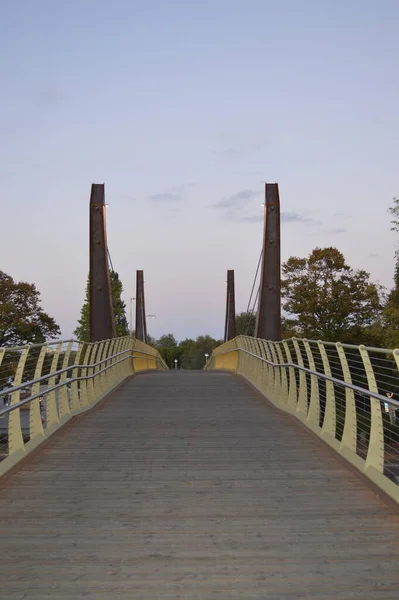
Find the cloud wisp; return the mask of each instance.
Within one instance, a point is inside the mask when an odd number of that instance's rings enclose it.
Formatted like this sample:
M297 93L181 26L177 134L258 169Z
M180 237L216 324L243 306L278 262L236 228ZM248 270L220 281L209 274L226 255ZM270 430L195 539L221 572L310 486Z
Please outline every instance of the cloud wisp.
M264 220L263 210L259 210L259 214L251 214L250 206L254 200L262 196L263 192L258 190L246 189L237 192L227 197L223 198L212 206L217 209L221 209L221 218L225 220L237 222L258 223ZM317 226L323 224L309 216L304 212L285 211L280 214L281 224L294 223L298 223L307 226Z
M181 202L182 198L181 194L174 193L170 192L163 192L161 193L153 194L148 197L149 200L153 202L168 203Z
M173 186L169 188L164 192L157 193L149 195L147 198L150 202L160 203L167 204L174 203L178 203L182 201L184 193L193 187L194 184L190 183L184 183Z
M296 212L281 212L281 223L298 223L309 226L318 226L322 224L321 221L316 220L306 215L306 213Z
M247 190L242 190L230 196L222 198L220 201L213 205L216 208L233 208L237 210L243 208L247 205L250 200L260 195L259 191L249 189L245 189Z
M328 233L331 234L337 235L345 233L348 231L346 228L336 228L328 230Z

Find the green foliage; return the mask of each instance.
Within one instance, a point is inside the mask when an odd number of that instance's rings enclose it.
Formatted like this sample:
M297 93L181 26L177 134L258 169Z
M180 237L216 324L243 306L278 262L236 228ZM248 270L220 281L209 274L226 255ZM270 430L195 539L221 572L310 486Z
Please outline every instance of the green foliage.
M393 218L392 217L391 226L392 224L391 230L397 232L399 232L399 198L395 197L393 199L393 205L388 209Z
M256 320L256 313L250 312L242 312L236 315L236 333L237 335L255 336Z
M217 340L208 335L200 336L195 340L186 339L178 343L174 335L170 333L162 336L158 341L154 340L152 345L158 349L161 355L170 369L175 368L175 360L178 360L177 367L185 369L203 369L205 362L205 354L210 354L214 348L220 345L223 341Z
M314 339L319 339L357 344L365 343L365 333L370 338L381 313L380 287L370 281L368 272L361 270L354 270L346 262L341 252L337 248L329 247L323 249L317 248L306 258L291 257L283 265L282 296L284 310L289 316L287 323L299 336Z
M13 278L0 270L0 346L15 346L30 343L42 343L47 340L56 338L61 334L60 329L54 319L44 312L40 304L40 294L35 285L24 282L16 282Z
M126 311L126 305L121 297L123 290L123 286L121 281L117 272L113 271L110 271L110 278L112 299L117 338L129 335L129 329L125 311Z
M112 299L117 338L129 335L129 331L128 324L125 312L126 308L126 303L122 300L121 295L123 291L123 286L121 281L117 272L110 270L110 279ZM90 330L89 281L89 277L88 275L85 296L85 300L82 306L77 328L73 332L77 339L88 342L90 341Z
M85 300L82 306L79 320L78 321L78 325L72 334L80 341L90 342L90 322L89 299L89 277L88 275L85 296Z

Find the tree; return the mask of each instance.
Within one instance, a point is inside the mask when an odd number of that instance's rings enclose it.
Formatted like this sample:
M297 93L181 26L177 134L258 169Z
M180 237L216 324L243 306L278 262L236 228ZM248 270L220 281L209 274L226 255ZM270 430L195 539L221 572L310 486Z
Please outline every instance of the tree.
M178 344L174 335L170 333L161 336L156 343L156 347L159 351L162 357L165 361L169 368L173 368L175 359L180 360L180 353L178 348Z
M317 248L306 258L291 257L283 265L282 294L284 311L289 315L288 325L297 331L300 336L308 338L355 343L366 343L381 313L381 287L371 282L368 273L363 270L354 270L345 262L345 258L337 248L328 247L323 249Z
M146 343L151 346L155 348L156 348L157 344L157 340L151 336L151 335L147 333L147 338ZM135 332L132 332L132 336L134 337Z
M179 346L181 353L180 358L181 366L185 369L203 369L205 362L205 354L211 355L212 350L223 343L221 340L217 340L208 335L203 336L198 336L195 341L188 339L183 341Z
M236 315L236 333L237 335L255 336L256 318L256 313L252 312L242 312Z
M0 270L0 346L11 346L24 345L30 343L42 343L49 339L54 339L61 334L60 328L53 318L44 312L40 304L40 294L35 285L24 282L15 282L13 278Z
M185 369L203 369L205 362L205 354L210 354L214 348L222 344L222 341L213 339L210 335L198 336L196 340L190 339L186 339L178 343L174 335L169 333L162 336L156 342L155 346L159 351L169 368L174 369L176 359L178 362L178 367Z
M120 281L118 273L110 270L110 279L113 310L117 337L121 337L129 335L129 330L125 312L126 306L125 302L122 300L121 295L123 291L123 286L121 281ZM89 342L90 340L90 311L89 296L90 292L89 287L89 277L88 275L85 296L85 300L81 309L80 319L78 321L78 325L73 333L79 340Z
M129 328L126 316L126 305L121 297L123 290L123 286L121 281L117 272L110 270L110 279L112 299L116 331L117 338L129 335Z
M399 232L399 198L395 197L393 199L393 205L388 209L391 214L393 218L391 222L392 228L391 226L391 231Z

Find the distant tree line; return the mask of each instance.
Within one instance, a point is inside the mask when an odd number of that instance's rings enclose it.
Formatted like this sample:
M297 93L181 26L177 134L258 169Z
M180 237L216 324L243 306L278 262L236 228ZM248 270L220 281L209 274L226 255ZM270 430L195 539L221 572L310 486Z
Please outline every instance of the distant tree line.
M167 365L171 369L175 367L175 359L177 362L177 368L186 369L203 369L206 359L205 354L211 355L213 349L220 345L224 341L215 339L209 335L199 336L194 340L189 338L178 342L173 334L169 333L162 336L157 340L149 336L148 343L159 350Z
M399 251L395 255L394 286L390 292L370 280L370 275L364 270L351 268L340 251L335 247L316 248L306 257L291 256L282 266L282 336L288 338L293 336L391 348L399 346ZM0 270L0 347L39 343L56 338L60 335L60 328L54 319L42 309L39 292L34 284L16 281L9 275ZM149 339L163 354L169 365L173 366L175 358L183 368L201 368L205 355L221 342L208 335L182 341L178 343L173 334L169 333L156 340ZM126 307L121 297L124 288L117 272L110 270L110 276L113 306L117 336L129 335ZM89 341L89 281L87 281L85 298L74 334L82 341ZM255 335L255 313L243 312L237 315L237 335ZM399 198L394 198L390 211L392 218L392 230L399 234Z

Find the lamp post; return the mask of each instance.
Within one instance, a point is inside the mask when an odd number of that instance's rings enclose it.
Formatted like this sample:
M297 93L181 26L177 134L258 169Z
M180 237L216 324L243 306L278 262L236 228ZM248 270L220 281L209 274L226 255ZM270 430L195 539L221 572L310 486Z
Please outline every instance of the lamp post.
M205 363L206 365L209 355L208 353L205 353Z
M178 361L177 359L174 359L175 367L175 369L177 369L177 365Z

